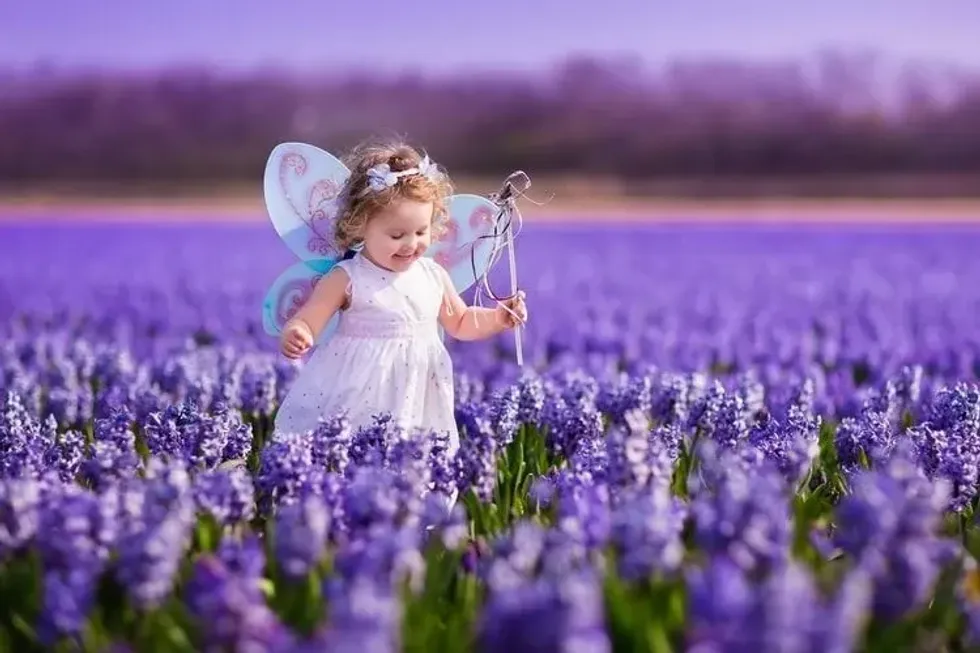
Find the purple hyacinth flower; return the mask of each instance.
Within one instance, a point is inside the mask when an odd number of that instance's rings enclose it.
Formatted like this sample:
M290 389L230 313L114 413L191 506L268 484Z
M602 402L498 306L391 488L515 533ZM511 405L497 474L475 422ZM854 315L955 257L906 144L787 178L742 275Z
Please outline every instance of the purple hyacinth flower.
M325 550L330 524L329 515L323 502L319 497L308 495L297 502L282 506L276 516L274 542L276 560L285 577L296 579L303 577L317 565Z
M594 651L600 653L612 651L605 626L601 586L594 572L584 571L558 578L543 578L521 582L492 591L477 628L477 650L492 653L499 651L526 652L570 650Z
M177 463L165 463L158 459L151 459L147 471L147 476L133 496L140 504L123 525L118 545L119 558L116 564L116 576L134 604L142 608L151 608L160 605L171 592L184 554L190 544L195 505L193 500L190 477L184 465Z
M266 604L260 589L252 578L232 573L218 557L204 555L196 561L193 574L186 588L185 601L197 625L197 645L203 650L240 650L271 651L290 650L295 638Z
M221 525L226 526L249 521L255 516L256 510L252 478L244 468L234 467L235 468L211 470L197 473L193 480L193 491L197 510L210 515Z
M40 521L41 489L40 483L32 478L13 478L11 479L0 479L0 560L4 560L12 553L31 543L36 535Z

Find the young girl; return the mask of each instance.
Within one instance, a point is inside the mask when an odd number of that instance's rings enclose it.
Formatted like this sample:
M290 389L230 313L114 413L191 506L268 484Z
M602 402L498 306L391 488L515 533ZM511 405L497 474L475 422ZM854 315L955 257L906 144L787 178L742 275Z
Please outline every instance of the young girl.
M407 144L361 145L344 161L352 172L340 194L335 239L349 254L319 281L309 299L286 325L281 336L281 351L292 360L307 352L336 311L342 311L336 332L326 344L317 349L281 404L276 419L276 432L301 433L316 428L319 418L345 412L353 428L370 425L376 413L388 413L404 428L418 427L448 433L453 452L459 445L455 421L452 362L438 332L438 325L456 339L473 340L491 337L526 321L527 313L522 293L492 309L467 306L457 293L445 269L429 257L422 256L432 241L443 233L447 219L446 199L453 193L449 179Z

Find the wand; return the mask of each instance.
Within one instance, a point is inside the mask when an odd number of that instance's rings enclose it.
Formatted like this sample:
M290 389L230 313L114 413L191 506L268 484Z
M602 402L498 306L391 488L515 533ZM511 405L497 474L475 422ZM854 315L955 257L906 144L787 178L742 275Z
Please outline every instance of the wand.
M508 218L506 228L506 234L509 258L511 289L512 296L516 296L518 291L513 227L515 214L520 220L519 210L516 205L516 196L523 193L532 184L527 174L520 170L514 172L506 178L498 192L491 195L490 200L496 204L500 210L498 221L506 214ZM518 324L515 328L515 342L518 366L523 366L523 360L521 330L522 326Z

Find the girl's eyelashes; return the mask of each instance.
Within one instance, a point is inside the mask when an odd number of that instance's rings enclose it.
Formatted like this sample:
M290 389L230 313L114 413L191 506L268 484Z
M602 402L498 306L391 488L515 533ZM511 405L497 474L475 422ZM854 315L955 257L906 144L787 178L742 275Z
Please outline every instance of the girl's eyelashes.
M403 238L406 234L398 232L400 233L395 233L389 234L392 239L397 240ZM419 236L424 236L428 232L428 228L422 228L415 233Z

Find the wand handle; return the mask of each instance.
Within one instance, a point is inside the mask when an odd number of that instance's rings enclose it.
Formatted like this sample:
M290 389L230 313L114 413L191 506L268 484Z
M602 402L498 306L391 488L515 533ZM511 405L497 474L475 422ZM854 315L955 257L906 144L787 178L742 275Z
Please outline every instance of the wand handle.
M516 267L516 257L514 248L513 229L513 222L507 231L511 289L512 294L516 295L518 291ZM522 327L519 323L514 330L516 353L518 366L523 366L522 339L521 331Z

